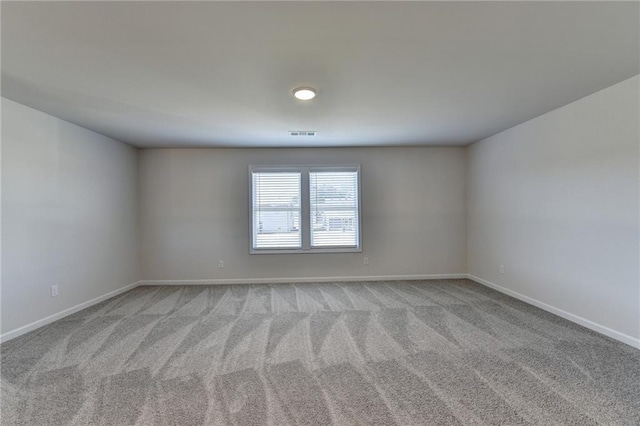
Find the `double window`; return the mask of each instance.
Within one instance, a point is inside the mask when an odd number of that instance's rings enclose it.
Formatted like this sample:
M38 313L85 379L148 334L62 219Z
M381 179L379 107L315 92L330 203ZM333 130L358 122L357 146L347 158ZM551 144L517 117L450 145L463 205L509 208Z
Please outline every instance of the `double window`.
M251 198L251 253L279 253L361 251L360 218L360 167L356 165L346 166L302 166L290 167L250 166Z

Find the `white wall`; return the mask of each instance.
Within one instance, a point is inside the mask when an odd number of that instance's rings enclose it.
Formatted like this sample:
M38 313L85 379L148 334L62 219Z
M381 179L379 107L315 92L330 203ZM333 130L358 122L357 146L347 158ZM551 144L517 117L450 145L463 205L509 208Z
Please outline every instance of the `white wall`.
M325 148L321 149L157 149L140 151L141 235L142 278L149 280L239 279L373 276L466 273L466 246L464 200L464 148ZM363 253L249 255L248 182L248 166L252 164L315 164L358 163L362 166L362 187ZM363 256L370 257L370 266L363 265ZM219 259L224 260L224 269L216 268Z
M1 329L4 334L138 281L139 266L137 240L137 152L134 148L6 99L2 98L2 319ZM59 285L59 297L50 299L50 285Z
M639 80L637 76L479 142L468 148L467 190L468 194L468 257L470 274L614 331L620 337L640 338L639 215ZM499 273L499 264L504 264L505 274Z

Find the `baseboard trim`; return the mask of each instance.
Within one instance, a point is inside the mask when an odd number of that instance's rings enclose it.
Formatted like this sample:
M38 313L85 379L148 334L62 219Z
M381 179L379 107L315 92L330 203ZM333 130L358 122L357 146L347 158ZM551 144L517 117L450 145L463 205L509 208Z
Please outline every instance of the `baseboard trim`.
M59 312L39 320L0 335L0 344L44 326L89 307L108 299L130 290L140 285L140 281L138 281L95 298Z
M279 278L220 279L172 280L141 280L49 316L0 335L0 344L51 323L139 286L150 285L214 285L237 284L274 284L298 282L348 282L371 281L422 280L451 279L468 279L525 302L631 346L640 350L640 339L630 336L561 309L504 287L471 274L459 273L455 274L429 274L407 275L361 276L307 277Z
M515 298L544 310L597 332L638 349L640 349L640 339L630 336L589 320L561 309L524 295L491 282L471 274L467 274L467 278L473 281Z
M322 277L289 277L267 278L252 278L240 279L236 278L218 279L174 280L143 280L139 281L139 285L214 285L237 284L270 284L293 283L316 282L346 282L371 281L420 280L451 279L466 279L468 274L462 273L456 274L434 274L412 275L395 275L373 276L344 276Z

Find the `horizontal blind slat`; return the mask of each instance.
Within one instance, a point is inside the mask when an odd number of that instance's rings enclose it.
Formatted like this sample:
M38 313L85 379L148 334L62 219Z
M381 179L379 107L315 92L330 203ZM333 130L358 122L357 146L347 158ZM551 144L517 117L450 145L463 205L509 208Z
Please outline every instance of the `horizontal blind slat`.
M341 248L358 246L359 219L358 214L358 171L313 171L309 173L310 193L311 239L311 247L332 247Z
M252 172L253 232L253 249L292 249L301 248L301 230L300 226L301 208L301 172Z

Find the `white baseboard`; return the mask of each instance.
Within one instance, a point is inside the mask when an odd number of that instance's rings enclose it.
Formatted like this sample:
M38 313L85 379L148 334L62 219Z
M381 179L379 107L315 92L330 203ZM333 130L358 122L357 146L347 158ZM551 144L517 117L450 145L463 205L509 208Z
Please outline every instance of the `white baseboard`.
M467 278L478 283L552 313L561 317L636 348L640 349L640 339L630 336L607 327L519 293L473 275L464 273L451 274L397 275L375 276L314 277L280 278L221 279L173 280L141 280L128 285L39 320L0 335L0 343L4 342L29 332L58 320L139 286L146 285L213 285L236 284L267 284L317 282L347 282L370 281L421 280L452 279L463 279Z
M385 281L408 280L423 280L446 279L466 279L468 274L462 273L456 274L436 274L414 275L396 275L374 276L345 276L321 277L257 278L238 279L236 278L218 279L174 280L143 280L139 281L139 285L213 285L236 284L270 284L293 283L316 282L342 282L365 281Z
M520 300L566 319L621 342L636 348L640 349L640 339L630 336L607 327L571 313L524 295L473 275L467 274L468 279Z
M108 299L132 289L140 285L140 281L138 281L95 298L72 307L31 323L0 335L0 343L2 343L46 325L70 315Z

